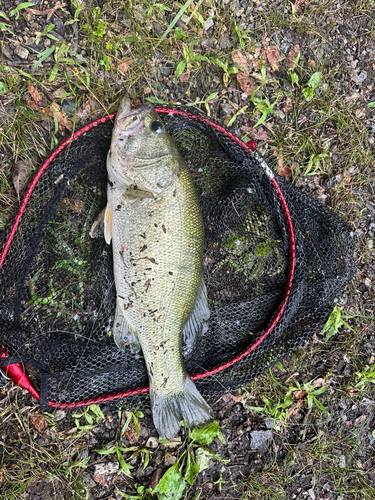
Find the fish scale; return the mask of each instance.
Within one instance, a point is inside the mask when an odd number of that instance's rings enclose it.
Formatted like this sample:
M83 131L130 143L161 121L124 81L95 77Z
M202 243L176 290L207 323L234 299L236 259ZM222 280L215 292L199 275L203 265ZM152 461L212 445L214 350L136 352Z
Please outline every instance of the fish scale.
M112 225L119 228L112 236L117 295L123 301L129 320L137 331L152 382L160 386L168 379L168 383L163 386L168 394L174 394L178 391L184 377L181 349L181 331L193 306L202 274L201 260L202 248L202 222L195 190L186 166L174 184L167 189L160 200L146 199L140 207L136 202L126 203L120 190L116 189L113 195L109 197L112 214ZM167 365L174 365L180 367L169 376ZM121 205L120 211L115 209Z

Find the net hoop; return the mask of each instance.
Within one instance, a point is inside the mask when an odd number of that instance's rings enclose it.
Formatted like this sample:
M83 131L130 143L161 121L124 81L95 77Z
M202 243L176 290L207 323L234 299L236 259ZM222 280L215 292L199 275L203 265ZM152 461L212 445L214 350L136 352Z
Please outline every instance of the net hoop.
M283 213L288 233L289 251L289 265L287 282L282 301L275 313L268 327L259 339L239 354L228 361L212 369L194 374L190 377L194 381L212 376L235 365L259 347L275 328L281 319L288 301L293 283L296 263L296 253L295 234L292 220L287 202L273 172L262 157L256 150L256 143L252 141L245 143L227 129L204 116L194 114L184 110L162 107L156 107L156 112L162 115L180 115L193 120L199 121L216 129L238 145L249 155L254 155L263 170L275 192ZM92 129L114 119L117 113L113 113L88 124L80 129L60 144L44 162L34 176L25 193L19 208L9 230L0 253L0 273L3 266L15 235L35 188L37 184L54 159L68 147L71 142L76 140ZM149 386L143 386L132 390L122 391L103 396L99 396L69 403L61 403L49 400L48 407L73 408L145 394L149 391ZM18 385L28 390L36 399L40 400L40 395L33 383L27 371L20 362L0 368L2 371ZM0 352L2 349L2 358L10 356L0 345Z

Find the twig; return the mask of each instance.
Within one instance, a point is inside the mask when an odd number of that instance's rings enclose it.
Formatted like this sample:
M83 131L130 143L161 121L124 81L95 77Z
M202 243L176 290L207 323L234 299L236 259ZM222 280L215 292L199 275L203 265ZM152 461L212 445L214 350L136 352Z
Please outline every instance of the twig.
M59 1L55 6L49 9L42 11L35 9L31 8L27 8L25 9L26 11L35 15L46 15L47 13L46 24L47 24L56 11L66 6L65 2L60 3Z

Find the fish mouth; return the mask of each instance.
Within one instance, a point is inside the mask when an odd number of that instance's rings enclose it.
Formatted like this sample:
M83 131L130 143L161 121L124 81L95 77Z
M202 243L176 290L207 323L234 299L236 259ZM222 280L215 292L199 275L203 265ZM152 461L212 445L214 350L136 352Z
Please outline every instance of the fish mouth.
M129 136L134 135L140 131L144 126L144 119L147 114L152 110L152 105L148 104L144 105L137 109L131 110L131 103L129 97L124 97L121 102L119 108L116 118L115 128L116 126L120 132L120 136Z

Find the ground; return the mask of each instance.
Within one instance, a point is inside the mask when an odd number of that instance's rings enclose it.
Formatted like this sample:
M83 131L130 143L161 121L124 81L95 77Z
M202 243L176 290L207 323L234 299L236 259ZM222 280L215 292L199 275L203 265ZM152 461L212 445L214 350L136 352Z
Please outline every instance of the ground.
M301 349L248 386L210 402L219 426L189 437L184 430L174 443L158 443L149 410L137 414L119 412L109 405L87 409L42 412L29 395L7 383L0 390L0 499L90 499L151 498L156 487L155 498L260 499L287 499L346 500L375 498L375 391L374 267L375 205L375 85L375 3L371 0L341 1L285 0L253 1L205 0L183 5L176 2L58 2L34 0L30 3L3 1L0 7L1 56L0 100L0 237L13 217L26 181L43 159L66 135L99 117L116 110L121 95L127 90L135 105L145 102L195 103L195 107L228 126L237 136L258 141L258 148L281 176L334 210L352 224L356 237L356 276L339 297L329 331L315 333ZM193 470L193 458L202 471Z

